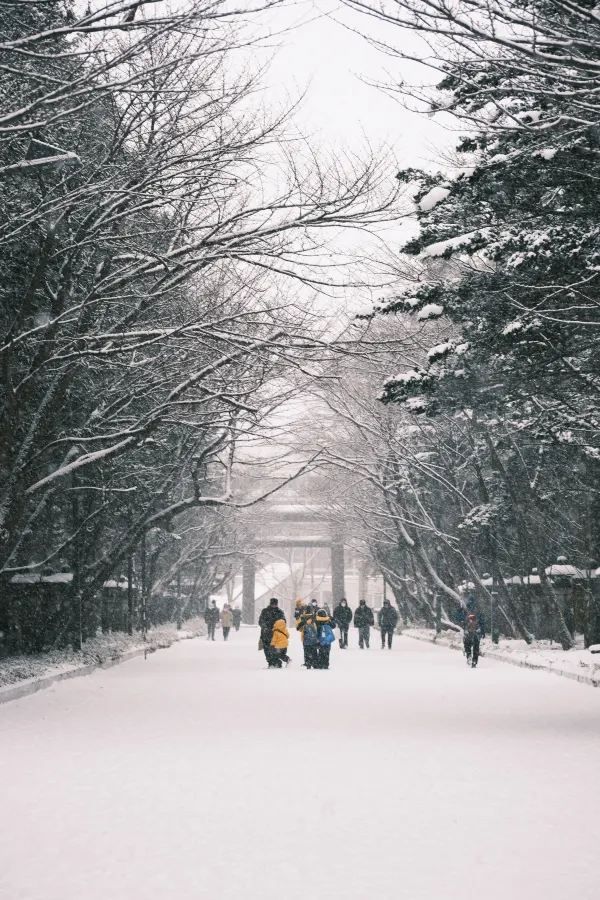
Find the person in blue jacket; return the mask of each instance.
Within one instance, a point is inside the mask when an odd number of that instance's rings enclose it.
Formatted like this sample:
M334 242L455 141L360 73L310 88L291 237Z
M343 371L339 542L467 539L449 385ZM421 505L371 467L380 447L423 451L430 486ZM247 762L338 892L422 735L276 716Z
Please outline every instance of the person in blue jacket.
M322 669L329 669L331 644L334 642L335 638L333 631L335 624L325 608L320 608L317 612L315 621L317 632L318 645L317 650L317 668Z

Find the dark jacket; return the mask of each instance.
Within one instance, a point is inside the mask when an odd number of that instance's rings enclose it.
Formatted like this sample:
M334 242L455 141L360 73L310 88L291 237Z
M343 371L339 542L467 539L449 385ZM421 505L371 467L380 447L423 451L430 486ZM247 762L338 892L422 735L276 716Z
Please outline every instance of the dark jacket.
M242 612L239 608L234 608L233 613L233 622L235 627L237 627L240 623L241 625L242 616Z
M485 637L485 621L481 612L477 610L470 613L466 611L463 617L462 626L465 632L469 634L478 634L481 638Z
M378 613L378 623L380 628L385 629L395 629L398 621L399 615L396 609L390 605L388 606L383 606Z
M220 617L220 613L218 608L210 606L206 608L204 613L204 617L207 624L211 625L215 625L219 623Z
M372 609L365 604L364 606L360 605L357 608L354 613L354 619L353 619L355 627L374 626L374 617Z
M272 638L273 630L273 626L276 621L280 619L285 619L283 612L279 607L269 605L262 610L259 617L258 624L261 630L261 637L265 645L269 646Z
M349 606L345 606L338 604L335 608L333 614L333 618L335 622L339 626L346 628L351 624L353 616L352 611Z
M316 615L310 607L304 607L297 618L296 623L296 628L300 633L304 644L304 630L307 623L314 625L316 629Z
M485 637L486 630L485 625L485 620L475 597L471 595L467 600L464 608L461 608L458 614L458 623L466 632L479 634L480 637ZM473 615L477 618L469 620L469 615Z

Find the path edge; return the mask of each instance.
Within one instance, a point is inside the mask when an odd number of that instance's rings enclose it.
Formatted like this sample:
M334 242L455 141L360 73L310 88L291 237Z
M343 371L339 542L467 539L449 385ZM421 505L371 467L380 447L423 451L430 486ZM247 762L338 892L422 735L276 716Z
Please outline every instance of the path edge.
M594 687L600 687L600 678L595 678L592 676L566 671L566 670L535 663L525 660L511 659L502 654L487 650L480 653L481 656L496 660L511 665L536 671L541 671ZM419 635L403 632L402 636L415 640L429 643L452 650L460 650L459 647L437 642L436 636L429 637L424 635Z
M0 688L0 705L32 695L57 683L65 680L89 675L100 669L108 669L142 655L146 656L160 650L167 649L180 641L194 639L202 635L202 631L188 632L179 636L175 636L172 642L153 646L139 647L129 650L118 656L92 664L78 667L51 675L44 676L19 684L11 685Z

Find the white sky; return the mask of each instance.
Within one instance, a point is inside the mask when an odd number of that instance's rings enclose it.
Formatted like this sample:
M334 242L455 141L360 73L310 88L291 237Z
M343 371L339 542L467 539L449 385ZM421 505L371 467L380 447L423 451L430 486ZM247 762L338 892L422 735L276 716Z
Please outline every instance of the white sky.
M305 95L293 115L293 125L305 136L318 157L346 150L365 158L370 154L385 157L391 183L399 169L408 167L436 169L442 165L442 155L456 143L456 134L432 116L414 111L373 84L382 83L390 85L399 79L411 84L434 83L439 77L424 66L382 53L358 32L368 29L370 35L381 41L390 43L419 58L431 53L430 48L411 32L395 29L349 10L337 0L293 0L282 7L270 10L259 18L259 29L272 32L272 38L263 42L262 50L251 49L260 62L270 63L263 82L265 89L262 100L265 105L283 108ZM337 234L329 249L358 255L395 257L400 247L416 230L415 222L401 218L402 203L393 222L377 228L377 239L358 232ZM371 274L358 262L359 273L365 282L364 289L350 288L339 295L331 308L364 309L370 307L370 300L383 292L378 286L371 292L366 283L381 285L389 276L386 266L377 264Z
M428 49L413 33L400 31L353 13L334 0L301 0L282 9L272 11L264 18L275 31L300 23L298 27L273 40L281 45L272 63L267 82L274 98L296 97L306 89L306 96L295 117L300 129L324 149L343 146L358 150L367 140L373 148L386 144L393 150L401 166L434 166L440 152L452 145L456 137L430 116L410 111L388 95L364 81L389 83L396 77L412 83L432 81L433 77L425 67L384 55L351 29L367 29L379 39L394 42L415 55L429 53Z

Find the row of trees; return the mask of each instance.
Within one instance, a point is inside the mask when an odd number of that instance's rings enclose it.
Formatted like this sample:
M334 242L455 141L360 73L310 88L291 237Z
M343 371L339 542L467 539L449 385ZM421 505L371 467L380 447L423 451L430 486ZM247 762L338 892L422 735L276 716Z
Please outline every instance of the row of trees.
M588 642L600 639L599 599L588 576L576 616L545 572L562 555L588 575L600 562L600 477L598 330L600 319L597 167L600 125L596 96L600 77L600 21L595 3L570 4L559 0L530 0L516 5L508 0L448 4L434 0L348 0L348 5L388 25L387 53L394 52L394 29L411 29L433 42L441 81L434 91L388 86L458 118L465 131L453 161L439 175L408 169L397 176L414 191L420 234L405 245L398 271L401 289L378 305L374 327L405 336L405 347L382 375L384 411L370 408L361 378L347 379L331 405L346 421L356 454L337 454L335 463L361 473L356 496L371 548L393 586L404 580L404 595L432 620L431 593L440 591L450 608L460 602L456 586L470 580L484 596L489 596L482 574L492 575L507 631L531 641L531 625L505 583L507 577L536 571L541 582L536 592L552 620L552 634L567 648L573 645L575 628L584 630Z
M69 570L73 577L68 588L71 639L76 645L97 626L97 594L106 580L129 572L147 598L183 573L200 597L225 580L237 547L230 525L231 508L257 501L260 491L241 497L234 480L238 464L250 442L268 438L273 412L302 387L306 360L322 354L321 325L306 305L297 304L292 283L326 281L319 235L326 229L373 222L386 215L398 189L383 189L388 177L375 163L347 159L320 163L302 140L290 141L284 114L266 116L258 102L259 76L247 68L247 18L220 0L189 0L172 5L148 0L80 4L64 0L2 2L0 6L0 64L2 81L0 119L0 576L4 598L16 576ZM11 624L18 635L19 609Z

